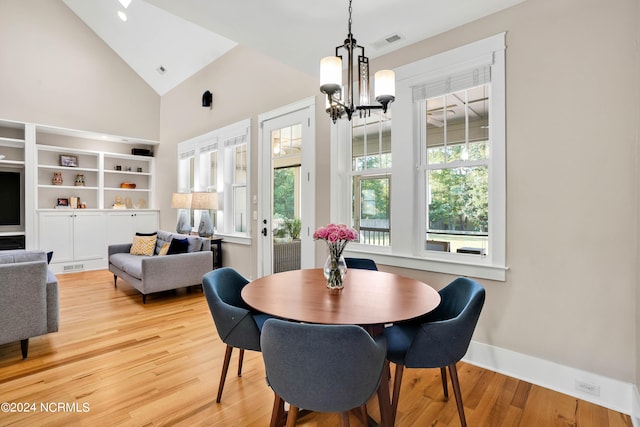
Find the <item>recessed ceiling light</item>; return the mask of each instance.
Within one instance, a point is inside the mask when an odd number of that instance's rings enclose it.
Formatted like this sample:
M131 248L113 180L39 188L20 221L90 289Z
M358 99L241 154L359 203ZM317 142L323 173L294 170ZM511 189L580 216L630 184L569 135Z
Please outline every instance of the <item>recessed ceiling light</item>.
M128 8L128 7L131 2L131 0L119 0L120 3L125 9Z
M127 15L122 11L118 11L118 15L121 20L125 22L127 21Z

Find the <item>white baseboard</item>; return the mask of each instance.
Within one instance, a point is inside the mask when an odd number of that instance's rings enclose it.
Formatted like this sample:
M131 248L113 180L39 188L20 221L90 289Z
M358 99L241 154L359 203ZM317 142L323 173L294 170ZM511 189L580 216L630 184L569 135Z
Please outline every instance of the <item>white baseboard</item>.
M633 388L633 402L631 419L634 427L640 427L640 394L636 384Z
M490 345L476 342L472 342L463 361L547 388L632 416L634 426L640 427L640 398L637 387L632 384L588 372ZM585 384L599 391L598 395L590 394L578 389L576 382Z

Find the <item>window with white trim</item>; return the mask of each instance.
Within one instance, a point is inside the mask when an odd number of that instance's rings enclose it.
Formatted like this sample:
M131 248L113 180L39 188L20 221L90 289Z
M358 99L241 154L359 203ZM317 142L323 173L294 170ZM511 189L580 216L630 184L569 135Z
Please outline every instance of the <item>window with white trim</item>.
M218 209L210 213L217 234L229 236L250 237L247 214L249 203L249 162L250 120L247 119L178 144L178 192L187 192L204 191L218 193ZM199 223L199 211L191 211L192 225Z
M339 121L332 131L333 180L332 185L332 221L348 223L360 230L360 242L348 245L347 251L360 256L368 256L382 264L505 281L506 179L505 142L505 34L504 33L415 62L396 69L396 100L390 108L393 113L389 143L378 143L378 151L372 151L379 158L388 146L393 160L384 168L357 168L361 164L367 166L369 144L360 142L359 122ZM357 183L368 178L389 180L389 243L377 244L362 238L361 211L379 203L381 182L376 182L378 192L372 192Z

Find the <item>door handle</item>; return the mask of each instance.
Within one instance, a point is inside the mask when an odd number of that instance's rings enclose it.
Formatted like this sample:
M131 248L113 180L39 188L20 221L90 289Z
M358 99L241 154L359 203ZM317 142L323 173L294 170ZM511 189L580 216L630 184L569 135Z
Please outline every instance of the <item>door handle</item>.
M263 237L264 235L266 238L267 234L267 229L265 226L262 230Z

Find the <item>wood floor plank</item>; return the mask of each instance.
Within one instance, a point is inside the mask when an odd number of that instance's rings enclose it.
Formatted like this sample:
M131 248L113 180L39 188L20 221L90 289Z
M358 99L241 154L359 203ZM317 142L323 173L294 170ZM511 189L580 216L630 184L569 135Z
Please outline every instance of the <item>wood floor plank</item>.
M118 286L114 288L112 275L107 270L60 275L60 332L30 339L29 359L21 360L19 342L0 345L0 401L36 404L36 410L28 412L0 413L0 426L172 426L255 427L268 425L274 396L266 383L261 353L246 351L242 378L237 376L237 353L233 356L221 404L216 404L215 400L225 347L218 337L207 305L201 290L181 290L150 295L144 305L139 293L125 282L118 280ZM461 362L458 367L466 415L470 426L523 426L630 427L631 423L629 416L512 378ZM450 386L450 399L444 399L439 369L405 369L396 425L402 427L451 427L460 425L455 400ZM335 414L310 413L299 418L298 425L303 427L340 426L340 417ZM377 400L373 397L368 405L370 415L378 418ZM352 426L362 425L353 415L350 420Z

